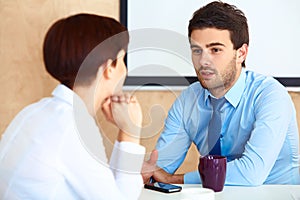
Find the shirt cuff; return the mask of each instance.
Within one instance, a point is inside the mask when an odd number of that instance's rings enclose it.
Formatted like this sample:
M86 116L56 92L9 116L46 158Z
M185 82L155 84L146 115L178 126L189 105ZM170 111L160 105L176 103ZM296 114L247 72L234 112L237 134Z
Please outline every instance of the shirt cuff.
M145 147L142 146L138 144L130 142L120 142L116 141L114 145L114 148L111 157L110 162L110 166L112 170L117 171L129 173L138 173L140 174L142 166L144 159L145 151Z
M192 171L194 172L189 172L184 175L184 184L197 184L202 183L200 176L198 171Z

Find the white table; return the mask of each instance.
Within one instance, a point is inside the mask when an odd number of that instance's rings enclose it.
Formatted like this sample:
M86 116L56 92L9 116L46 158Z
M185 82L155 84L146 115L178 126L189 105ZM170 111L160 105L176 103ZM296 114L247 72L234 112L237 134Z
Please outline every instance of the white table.
M225 186L222 192L215 193L215 200L300 200L300 185L261 185L263 186L253 187L231 186ZM193 199L191 198L187 198L180 194L181 192L175 193L167 194L146 189L143 189L142 194L141 192L140 200L180 200ZM201 190L202 186L197 184L185 184L180 186L183 186L182 192L186 191L193 189L193 190L197 190L197 189ZM201 199L205 200L204 198Z

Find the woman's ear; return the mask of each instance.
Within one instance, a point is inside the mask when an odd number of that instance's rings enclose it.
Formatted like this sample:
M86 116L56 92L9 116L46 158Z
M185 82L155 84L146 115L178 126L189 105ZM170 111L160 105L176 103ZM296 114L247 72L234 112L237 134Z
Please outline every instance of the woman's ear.
M237 62L239 63L243 63L243 62L246 58L248 51L248 46L247 44L243 44L237 51Z
M103 74L104 78L109 79L111 79L114 75L115 70L116 68L112 65L113 61L110 59L106 61L101 67L103 70Z

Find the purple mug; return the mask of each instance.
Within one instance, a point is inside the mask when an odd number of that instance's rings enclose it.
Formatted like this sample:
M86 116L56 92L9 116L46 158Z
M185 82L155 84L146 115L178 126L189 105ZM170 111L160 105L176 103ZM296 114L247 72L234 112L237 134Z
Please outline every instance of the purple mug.
M202 185L204 188L208 188L214 190L215 192L219 192L223 190L224 185L226 176L226 167L227 161L226 157L217 155L208 155L204 156L201 156L199 160L198 170L202 181Z

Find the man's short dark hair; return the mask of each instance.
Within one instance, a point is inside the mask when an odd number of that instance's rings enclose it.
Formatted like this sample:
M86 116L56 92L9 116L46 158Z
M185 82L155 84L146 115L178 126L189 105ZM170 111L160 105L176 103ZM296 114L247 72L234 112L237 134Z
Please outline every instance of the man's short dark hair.
M248 28L247 19L242 11L238 9L234 6L220 1L215 1L206 5L195 11L192 18L189 22L188 31L188 35L190 39L192 31L197 29L212 28L216 28L222 30L228 30L230 33L230 38L233 44L234 49L236 50L244 44L249 45L249 35ZM242 66L245 66L245 62L243 62Z

